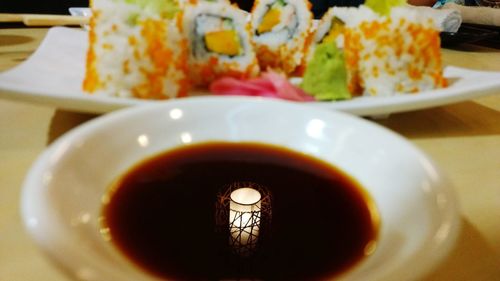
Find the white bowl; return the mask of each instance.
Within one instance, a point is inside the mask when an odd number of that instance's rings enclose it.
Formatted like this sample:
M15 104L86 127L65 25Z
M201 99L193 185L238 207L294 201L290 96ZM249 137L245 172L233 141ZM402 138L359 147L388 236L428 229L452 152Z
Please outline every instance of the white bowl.
M200 97L176 100L158 105L137 107L109 114L91 121L63 136L43 153L32 167L25 181L22 197L22 213L26 227L41 248L70 275L79 280L156 280L127 261L99 232L99 217L101 209L101 198L112 181L134 164L147 157L174 147L210 140L238 141L254 141L275 144L308 154L332 163L357 179L374 199L381 216L378 245L376 252L342 276L340 280L415 280L427 273L448 253L458 234L460 222L457 204L451 188L433 162L406 140L386 129L368 121L341 113L319 110L315 108L288 102L245 98Z

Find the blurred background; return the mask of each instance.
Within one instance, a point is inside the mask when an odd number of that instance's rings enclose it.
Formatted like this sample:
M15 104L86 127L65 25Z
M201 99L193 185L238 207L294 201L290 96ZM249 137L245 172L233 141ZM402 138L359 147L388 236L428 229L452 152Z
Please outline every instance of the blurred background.
M0 4L0 13L29 13L52 14L68 14L68 7L86 7L90 4L88 0L46 0L42 1L30 0L18 0L12 1L4 0L2 4ZM327 8L335 5L338 6L357 6L363 3L365 0L310 0L313 5L312 10L316 17L321 16ZM244 9L249 10L253 3L253 0L230 0L237 3Z
M69 14L68 9L70 7L86 7L90 4L88 0L42 0L44 1L36 0L18 0L12 1L4 0L0 5L0 13L32 13L55 14Z

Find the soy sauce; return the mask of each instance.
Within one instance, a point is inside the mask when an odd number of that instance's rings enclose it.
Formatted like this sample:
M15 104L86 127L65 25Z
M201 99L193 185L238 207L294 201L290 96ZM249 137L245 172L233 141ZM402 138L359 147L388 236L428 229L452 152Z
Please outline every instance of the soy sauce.
M130 259L146 271L156 276L174 280L235 280L242 279L265 280L314 280L335 277L363 259L375 243L378 227L370 200L356 181L339 170L320 160L280 147L254 143L235 143L215 142L184 146L145 160L134 167L116 182L111 189L109 202L103 207L104 227L108 228L114 244ZM272 220L266 241L259 249L254 258L240 257L232 252L225 238L215 231L215 200L222 187L234 182L253 182L266 187L272 195Z

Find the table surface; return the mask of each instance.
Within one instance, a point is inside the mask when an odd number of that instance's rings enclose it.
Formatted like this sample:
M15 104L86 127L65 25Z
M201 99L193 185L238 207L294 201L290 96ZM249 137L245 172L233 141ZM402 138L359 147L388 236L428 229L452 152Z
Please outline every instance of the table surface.
M388 119L374 121L403 135L425 152L441 166L453 184L459 199L463 228L456 245L448 257L423 281L438 280L482 280L487 281L500 280L500 94L440 107L391 115ZM0 99L0 280L13 281L68 280L38 249L23 228L19 208L21 185L26 173L37 156L55 139L65 132L95 117L95 115L66 111L51 107ZM0 71L6 70L22 62L36 49L48 29L23 29L0 29ZM500 51L472 45L465 45L453 50L443 49L444 64L466 67L472 69L500 71Z

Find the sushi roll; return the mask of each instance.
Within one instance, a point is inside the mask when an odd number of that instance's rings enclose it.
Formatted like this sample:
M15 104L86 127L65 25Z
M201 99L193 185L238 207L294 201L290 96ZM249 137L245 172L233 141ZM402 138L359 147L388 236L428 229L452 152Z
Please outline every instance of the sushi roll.
M86 69L83 88L88 93L125 97L132 97L144 99L165 99L186 96L188 91L187 70L187 41L182 36L176 20L178 7L176 2L160 0L141 1L137 0L93 0L92 4L93 14L90 24L89 39L89 46L87 54Z
M318 21L313 21L313 27L309 46L307 46L306 51L305 64L301 67L305 70L309 61L312 60L317 46L324 43L334 42L338 48L343 48L343 34L345 25L344 21L340 19L337 15L339 11L346 8L336 7L331 7L324 13L322 18Z
M440 48L439 26L428 16L406 7L399 7L393 8L388 16L379 15L368 7L362 6L358 8L349 8L341 18L345 21L344 48L348 81L348 87L352 95L388 96L400 93L414 93L439 88L446 86L446 80L443 76Z
M335 7L331 7L323 16L318 24L317 28L314 35L314 40L313 44L317 45L325 42L335 42L339 45L343 45L343 35L345 23L338 15L344 8Z
M237 78L249 78L258 75L259 69L255 53L250 38L245 12L230 4L226 1L213 2L205 1L201 1L193 5L187 5L184 12L183 27L183 31L188 39L189 43L189 77L193 84L199 86L205 86L216 79L222 77L227 76Z
M281 71L287 74L293 73L303 62L307 47L310 41L310 30L313 16L310 10L311 4L306 0L256 0L252 10L251 29L254 42L256 46L256 51L261 69L265 69L270 68Z

